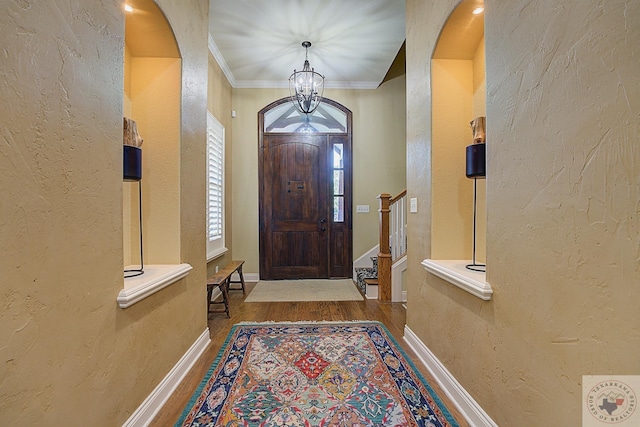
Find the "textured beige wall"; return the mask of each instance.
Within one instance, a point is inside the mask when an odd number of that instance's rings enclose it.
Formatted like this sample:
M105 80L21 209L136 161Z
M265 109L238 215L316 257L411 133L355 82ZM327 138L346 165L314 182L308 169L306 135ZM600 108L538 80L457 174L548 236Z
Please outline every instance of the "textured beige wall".
M231 110L232 112L232 88L222 70L211 54L208 55L208 111L225 127L225 162L226 166L225 173L225 244L228 250L226 254L210 261L207 265L207 276L215 273L216 266L220 268L238 257L233 258L233 235L232 233L234 218L232 211L232 205L233 195L232 191L233 167L233 136Z
M136 121L138 131L146 142L142 146L142 195L144 264L175 264L180 262L180 223L179 178L181 61L175 58L133 57L125 44L124 81L124 116ZM123 182L123 222L124 260L125 266L140 264L138 182Z
M124 18L119 3L86 0L65 2L4 2L0 11L0 36L4 42L1 79L3 101L0 105L0 167L4 173L0 185L4 200L0 205L1 292L3 308L0 312L0 425L122 425L206 328L204 241L204 156L206 89L207 1L157 0L175 30L183 58L180 213L180 260L194 265L188 277L123 311L115 301L123 285L123 221L122 148Z
M354 159L353 170L353 254L355 260L379 243L378 231L379 227L379 201L376 197L381 193L388 193L394 196L406 189L406 79L404 75L384 83L377 90L367 91L340 91L331 97L351 109L353 113L353 155ZM370 205L370 213L356 213L356 205Z
M485 41L483 36L476 48L473 60L473 118L486 115L486 62Z
M139 216L134 216L133 206L137 206L138 201L137 183L123 182L123 260L126 267L134 262L139 263L139 238L135 238L139 235ZM131 67L132 57L125 40L124 53L124 58L123 113L124 117L131 118L132 107L131 98L131 84L132 78ZM136 254L135 261L131 258ZM137 243L135 247L131 246L135 243Z
M236 117L232 121L233 142L234 151L231 165L234 172L232 184L232 205L233 219L232 230L234 254L234 258L245 260L244 272L250 274L259 272L258 200L258 135L257 112L274 100L287 96L287 89L233 89L232 94L232 107L236 112Z
M473 60L433 59L432 63L433 119L433 136L431 172L433 183L432 210L433 222L431 226L432 238L432 259L470 259L472 243L472 181L465 176L465 147L472 143L472 134L469 123L473 116Z
M131 69L132 61L132 57L131 52L127 45L125 39L124 54L124 65L123 63L124 70L124 74L123 78L124 82L123 103L123 113L124 117L131 117L132 107L131 95L132 73Z
M476 49L473 61L473 117L486 116L486 80L485 41L483 36ZM486 262L486 179L478 179L476 183L477 185L477 204L476 208L477 212L476 227L476 261L482 263Z
M635 47L640 34L640 3L627 1L542 1L508 0L487 5L485 16L488 143L487 214L487 275L495 294L487 303L425 272L419 261L430 257L431 179L428 168L431 152L431 124L430 57L440 29L457 2L453 0L434 3L407 0L407 181L409 197L419 197L419 213L409 217L408 325L499 425L581 425L581 375L586 374L640 374L638 359L640 320L637 314L640 303L640 214L640 151L638 53Z
M353 207L359 204L368 204L371 209L369 214L353 213L353 251L355 259L377 244L378 214L378 194L386 192L396 195L405 188L405 98L405 77L401 76L386 83L376 90L348 90L326 89L324 96L334 100L349 108L353 114L353 150L354 158L353 175ZM287 89L234 89L233 94L233 107L238 115L233 121L233 200L232 205L234 221L233 228L234 258L246 259L245 272L258 273L259 244L258 227L258 136L257 113L268 104L289 94Z
M144 140L142 147L142 200L144 256L146 264L180 264L180 117L181 63L180 59L170 58L160 58L132 57L131 101L132 109L130 118L136 121L138 131ZM130 238L131 244L131 263L139 265L138 196L138 183L124 183L131 193L131 214L132 234Z

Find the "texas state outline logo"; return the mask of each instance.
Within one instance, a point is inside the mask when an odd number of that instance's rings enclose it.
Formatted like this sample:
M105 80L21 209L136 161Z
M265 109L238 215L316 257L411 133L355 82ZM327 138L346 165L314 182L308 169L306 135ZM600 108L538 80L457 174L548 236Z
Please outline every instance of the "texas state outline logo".
M583 427L608 425L631 426L637 426L638 420L636 416L637 398L636 391L640 391L640 376L583 376L583 396L584 400L583 415Z

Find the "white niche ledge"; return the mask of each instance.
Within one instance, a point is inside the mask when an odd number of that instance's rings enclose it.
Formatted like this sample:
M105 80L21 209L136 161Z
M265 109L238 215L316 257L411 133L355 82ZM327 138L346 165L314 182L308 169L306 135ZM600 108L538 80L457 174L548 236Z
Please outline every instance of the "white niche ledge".
M486 280L486 273L469 270L465 266L472 261L460 260L440 260L424 259L421 264L427 271L456 286L483 300L490 300L493 293L491 286Z
M124 279L124 289L120 291L117 301L121 308L126 308L172 284L187 276L193 267L189 264L184 263L177 265L144 265L144 274L137 276Z

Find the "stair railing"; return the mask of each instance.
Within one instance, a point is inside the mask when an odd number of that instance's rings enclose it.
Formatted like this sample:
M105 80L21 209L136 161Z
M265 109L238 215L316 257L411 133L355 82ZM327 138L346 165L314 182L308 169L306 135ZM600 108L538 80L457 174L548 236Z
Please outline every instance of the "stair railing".
M407 227L406 190L390 199L390 243L392 259L392 263L406 254L407 242L406 229Z
M406 190L394 197L387 193L383 193L378 196L379 201L379 240L378 267L378 300L384 302L389 302L392 300L391 279L391 270L392 262L406 253Z

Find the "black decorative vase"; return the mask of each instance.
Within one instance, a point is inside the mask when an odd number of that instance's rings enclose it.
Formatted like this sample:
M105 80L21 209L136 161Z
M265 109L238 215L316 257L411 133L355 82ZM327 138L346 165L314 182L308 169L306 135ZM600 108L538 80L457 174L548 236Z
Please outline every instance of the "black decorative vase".
M142 177L142 150L138 147L127 145L123 145L123 181L140 181Z
M477 144L473 144L466 147L466 176L469 178L486 178L486 143L479 143Z

